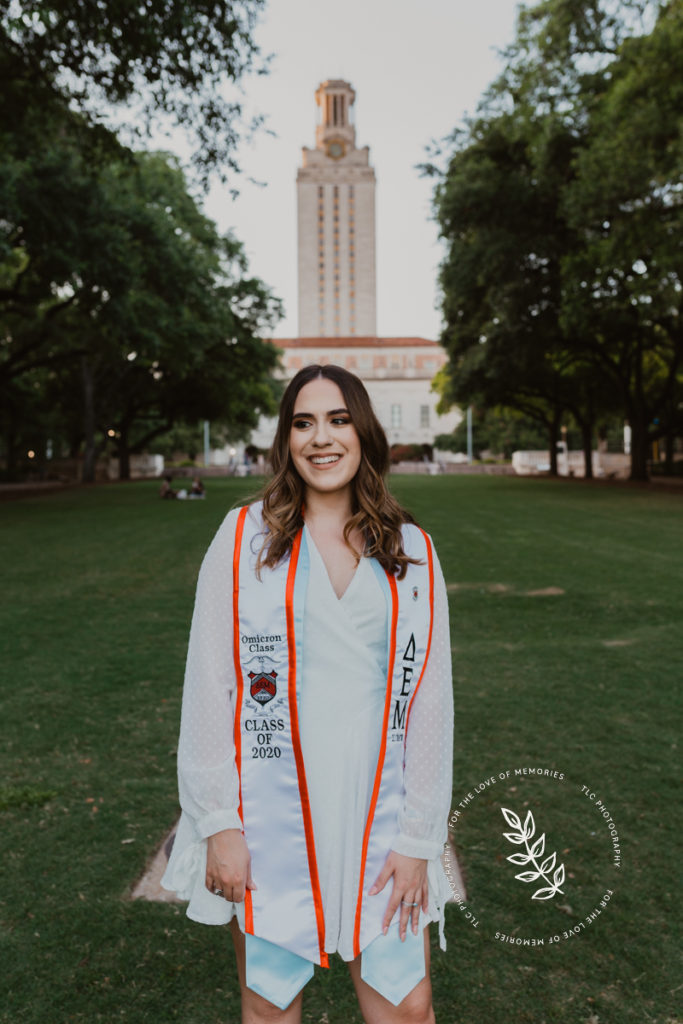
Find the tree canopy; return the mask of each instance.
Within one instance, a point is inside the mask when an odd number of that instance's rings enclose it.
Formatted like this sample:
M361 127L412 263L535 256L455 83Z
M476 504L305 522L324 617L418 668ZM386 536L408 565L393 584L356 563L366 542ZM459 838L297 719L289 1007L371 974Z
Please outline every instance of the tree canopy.
M145 0L139 3L110 3L103 0L4 0L0 9L0 64L3 83L18 84L27 98L49 91L85 116L92 126L112 125L114 114L136 132L149 131L161 117L183 127L193 142L195 164L204 176L213 170L223 174L237 168L235 151L242 125L243 108L235 89L229 90L250 71L265 71L266 65L253 38L253 30L265 0Z
M588 474L595 426L614 414L628 419L633 433L632 477L646 477L648 443L663 436L670 445L681 424L681 284L683 233L681 196L683 81L680 73L683 15L679 4L630 3L615 5L603 0L548 0L520 12L516 42L507 50L505 70L484 97L478 111L451 139L449 158L435 189L435 210L447 250L440 272L445 327L442 340L451 355L442 390L444 400L514 408L546 425L553 454L561 417L570 415L582 432Z
M48 440L85 453L84 479L93 479L96 454L114 444L125 477L130 456L175 424L209 418L218 422L228 437L245 437L262 412L273 412L277 351L260 336L278 320L282 308L263 282L250 276L242 247L233 236L222 235L202 211L177 160L167 154L132 150L103 121L98 103L126 103L142 90L144 110L171 114L203 135L203 168L219 167L236 142L218 84L236 80L250 68L257 52L249 34L260 1L210 5L153 2L141 5L5 3L0 24L0 347L0 424L10 474L20 450L44 450ZM212 131L221 145L208 145Z

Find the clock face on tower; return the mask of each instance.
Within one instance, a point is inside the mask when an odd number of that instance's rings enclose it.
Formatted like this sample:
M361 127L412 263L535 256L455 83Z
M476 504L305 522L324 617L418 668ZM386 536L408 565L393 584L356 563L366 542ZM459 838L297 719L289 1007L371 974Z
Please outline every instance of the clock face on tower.
M345 152L345 147L343 142L339 140L332 140L327 145L327 155L333 159L338 159L344 156Z

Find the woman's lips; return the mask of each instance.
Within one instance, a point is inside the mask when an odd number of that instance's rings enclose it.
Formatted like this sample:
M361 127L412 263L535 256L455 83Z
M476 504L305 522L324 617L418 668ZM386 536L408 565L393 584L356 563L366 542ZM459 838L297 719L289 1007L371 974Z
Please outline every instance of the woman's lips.
M327 468L337 464L342 457L340 453L331 453L327 455L316 455L308 457L308 461L317 468Z

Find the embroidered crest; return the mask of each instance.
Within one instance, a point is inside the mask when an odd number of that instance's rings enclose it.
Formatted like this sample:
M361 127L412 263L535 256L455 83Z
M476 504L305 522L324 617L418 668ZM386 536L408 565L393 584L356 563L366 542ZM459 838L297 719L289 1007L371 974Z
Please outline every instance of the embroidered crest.
M413 586L412 591L412 596L414 601L418 601L418 588L417 586Z
M251 695L259 704L264 705L274 698L277 692L276 681L277 673L274 671L267 672L261 671L255 673L250 671L248 675L251 681L250 690Z

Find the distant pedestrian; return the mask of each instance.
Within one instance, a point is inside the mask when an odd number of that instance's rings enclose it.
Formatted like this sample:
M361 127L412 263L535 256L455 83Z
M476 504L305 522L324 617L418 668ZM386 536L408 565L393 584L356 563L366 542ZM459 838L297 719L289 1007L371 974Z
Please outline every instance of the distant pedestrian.
M178 493L172 488L173 475L170 473L166 473L163 478L159 493L162 499L175 499L178 497Z

